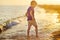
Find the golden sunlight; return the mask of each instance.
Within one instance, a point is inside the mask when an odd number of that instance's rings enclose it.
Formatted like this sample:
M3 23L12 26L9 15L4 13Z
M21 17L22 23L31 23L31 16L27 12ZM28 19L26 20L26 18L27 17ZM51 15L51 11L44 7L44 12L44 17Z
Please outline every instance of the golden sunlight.
M0 5L29 5L32 0L0 0ZM52 4L57 5L55 4L59 5L60 3L60 1L58 0L36 0L38 4Z

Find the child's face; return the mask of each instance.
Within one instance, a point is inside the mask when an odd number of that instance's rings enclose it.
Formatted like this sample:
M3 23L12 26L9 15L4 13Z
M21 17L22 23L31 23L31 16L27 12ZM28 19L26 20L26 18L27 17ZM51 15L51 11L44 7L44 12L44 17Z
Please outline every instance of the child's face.
M35 8L37 4L35 3L34 3L31 5Z

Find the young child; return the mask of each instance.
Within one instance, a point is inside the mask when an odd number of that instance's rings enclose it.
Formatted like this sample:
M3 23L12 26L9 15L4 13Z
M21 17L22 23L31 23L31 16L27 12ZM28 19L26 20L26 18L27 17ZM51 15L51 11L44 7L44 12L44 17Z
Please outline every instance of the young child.
M28 9L26 14L27 14L28 26L27 35L29 38L29 33L32 25L35 27L36 37L38 37L38 30L36 22L34 16L34 8L36 7L37 3L36 1L31 1L30 7Z

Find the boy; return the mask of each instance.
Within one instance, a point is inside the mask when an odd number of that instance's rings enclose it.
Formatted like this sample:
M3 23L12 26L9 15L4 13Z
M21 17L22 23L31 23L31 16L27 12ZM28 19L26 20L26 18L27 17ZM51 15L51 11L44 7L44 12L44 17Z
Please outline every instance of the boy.
M36 7L37 3L36 1L31 1L31 4L27 11L26 16L27 14L28 23L28 27L27 34L28 38L29 36L30 29L32 25L35 27L36 37L38 37L38 30L36 22L34 16L34 8Z

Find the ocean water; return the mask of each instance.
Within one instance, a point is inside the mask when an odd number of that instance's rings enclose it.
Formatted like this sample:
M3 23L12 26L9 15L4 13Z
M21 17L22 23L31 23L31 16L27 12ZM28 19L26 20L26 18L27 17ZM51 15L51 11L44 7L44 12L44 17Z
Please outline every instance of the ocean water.
M46 13L46 10L42 9L44 8L36 7L35 10L35 17L38 27L38 31L44 33L40 35L42 35L47 37L49 37L45 35L49 34L48 35L52 32L58 29L60 29L60 24L55 23L57 22L57 15L55 11L53 14L49 13ZM0 6L0 24L7 20L21 16L24 16L27 10L28 6ZM22 17L20 18L21 22L18 23L20 24L13 26L15 27L13 27L2 33L0 37L5 38L9 38L16 35L22 35L20 34L26 35L26 31L28 27L27 17ZM32 27L31 30L32 30L31 33L34 34L33 29L34 31L34 27ZM19 19L15 20L18 21L18 20Z
M27 7L25 6L0 6L0 23L1 23L7 20L14 18L21 16L24 16L25 12L26 14Z
M4 24L2 23L6 21L7 20L11 20L9 19L16 18L22 16L24 16L29 6L23 5L25 6L0 6L0 24ZM38 7L36 7L35 10L35 18L38 24L42 24L40 25L43 26L47 24L53 24L51 23L55 24L57 20L57 14L54 12L53 14L47 13L46 14L46 10L42 8ZM20 18L25 25L25 22L26 20L27 22L26 18L22 17L23 18ZM24 21L24 20L25 20L25 21Z
M24 6L26 5L22 6L0 6L0 24L4 24L2 23L5 22L7 20L18 17L23 16L24 16L29 6ZM47 13L46 14L46 10L42 8L38 7L36 7L35 10L35 18L38 25L41 26L52 24L55 24L57 20L57 14L54 12L53 14ZM20 18L23 24L27 23L24 21L27 21L27 19L23 17ZM17 20L18 20L18 19L17 18Z

